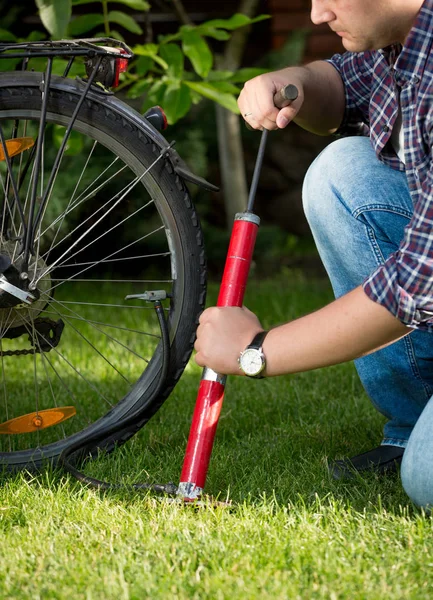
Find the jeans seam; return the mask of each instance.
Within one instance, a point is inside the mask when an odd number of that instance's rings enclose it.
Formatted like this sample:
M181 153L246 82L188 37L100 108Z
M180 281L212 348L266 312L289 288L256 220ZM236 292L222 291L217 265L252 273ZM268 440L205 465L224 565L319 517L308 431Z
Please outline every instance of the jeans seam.
M352 212L352 216L357 220L362 213L379 210L383 212L386 212L399 215L401 216L406 217L410 220L412 217L412 212L399 207L393 207L391 210L389 206L378 204L374 205L372 204L359 207L354 211Z
M368 239L370 240L371 246L373 250L376 260L378 266L384 263L385 259L382 253L379 245L376 240L375 234L373 228L368 225L367 226L364 222L364 226L366 230Z
M420 381L424 389L426 396L427 401L433 394L433 392L429 385L424 381L420 373L413 348L412 341L407 336L403 339L406 350L406 353L408 357L414 377Z

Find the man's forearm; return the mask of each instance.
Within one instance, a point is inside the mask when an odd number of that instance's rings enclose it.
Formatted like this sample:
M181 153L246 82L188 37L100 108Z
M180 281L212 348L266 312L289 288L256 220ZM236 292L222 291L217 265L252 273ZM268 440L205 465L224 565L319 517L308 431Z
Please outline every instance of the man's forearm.
M330 63L323 61L317 61L303 67L294 67L293 72L302 80L304 93L304 101L294 121L303 128L319 135L328 135L334 133L343 121L345 108L345 95L343 82L337 70Z
M264 351L267 359L266 376L305 371L349 361L372 352L402 337L411 331L383 307L369 299L360 286L349 293L316 312L271 330L264 342Z

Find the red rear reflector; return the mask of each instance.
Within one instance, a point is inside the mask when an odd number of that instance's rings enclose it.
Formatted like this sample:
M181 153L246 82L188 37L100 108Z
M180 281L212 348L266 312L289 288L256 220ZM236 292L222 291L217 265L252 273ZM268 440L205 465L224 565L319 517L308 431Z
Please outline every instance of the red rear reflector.
M120 74L126 72L128 67L128 59L124 58L116 58L115 61L115 73L113 87L117 87L119 83L119 80ZM127 54L127 52L123 49L119 49L121 55L122 54Z

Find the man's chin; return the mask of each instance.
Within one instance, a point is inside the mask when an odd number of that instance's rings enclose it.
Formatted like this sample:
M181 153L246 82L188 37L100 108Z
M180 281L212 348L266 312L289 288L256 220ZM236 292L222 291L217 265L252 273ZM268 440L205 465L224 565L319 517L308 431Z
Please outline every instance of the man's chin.
M343 37L342 42L343 46L347 51L356 53L363 52L368 50L372 50L368 46L368 45L359 41L347 39Z

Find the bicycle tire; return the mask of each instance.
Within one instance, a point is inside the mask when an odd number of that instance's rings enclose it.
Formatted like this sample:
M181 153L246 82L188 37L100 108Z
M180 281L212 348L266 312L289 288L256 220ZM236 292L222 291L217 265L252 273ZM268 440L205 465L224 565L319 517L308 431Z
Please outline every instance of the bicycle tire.
M114 155L135 178L134 189L139 185L140 191L150 195L149 205L154 204L156 208L154 218L160 218L168 250L171 279L166 285L171 296L168 318L170 337L170 363L169 372L164 388L151 404L147 402L156 386L161 365L161 344L154 346L146 368L130 388L109 409L86 426L70 426L68 420L63 426L66 430L59 439L45 443L43 439L50 439L49 431L26 434L28 438L38 436L31 447L20 448L16 443L11 447L10 435L0 437L0 441L9 437L9 450L5 451L5 442L0 453L0 464L9 469L38 468L46 461L55 462L62 451L72 442L82 441L84 446L87 438L139 410L142 416L135 424L110 436L98 444L98 448L111 451L115 445L122 444L138 431L161 406L179 379L191 355L198 317L204 306L206 290L206 269L202 234L198 217L185 184L175 172L168 158L162 157L160 149L155 142L156 130L149 136L149 126L143 122L143 118L126 104L96 89L90 89L73 128L79 135ZM41 85L43 74L39 73L0 73L0 124L39 124L41 109ZM47 102L47 121L50 127L65 127L68 123L83 89L83 83L66 78L52 77ZM49 308L55 307L53 277L54 267L48 276L51 287L44 295L50 299ZM35 269L41 269L38 275L43 281L42 270L49 271L51 265L38 256L34 261ZM44 351L31 356L35 365L39 359L46 370L51 363ZM3 183L3 195L0 205L11 212ZM40 371L35 374L35 399L39 398L39 383ZM49 314L48 308L38 308L37 317L32 322ZM10 242L5 241L6 234L0 230L0 240L4 252ZM49 386L60 385L55 376L46 374ZM10 363L12 357L1 355L3 374L6 361ZM71 338L75 325L70 323L65 325ZM71 278L58 285L69 288L73 282ZM7 373L3 377L3 386L6 390ZM100 265L94 258L98 277ZM142 175L150 165L154 165L144 177ZM113 289L122 284L117 281L112 283ZM1 320L0 308L0 324L4 329L5 317ZM87 451L92 453L96 449L88 446ZM95 351L95 361L100 358ZM23 412L18 403L18 413ZM15 340L7 340L11 346ZM75 319L68 313L69 320ZM86 289L87 280L82 284ZM64 338L62 333L60 348ZM10 406L6 412L10 415Z

